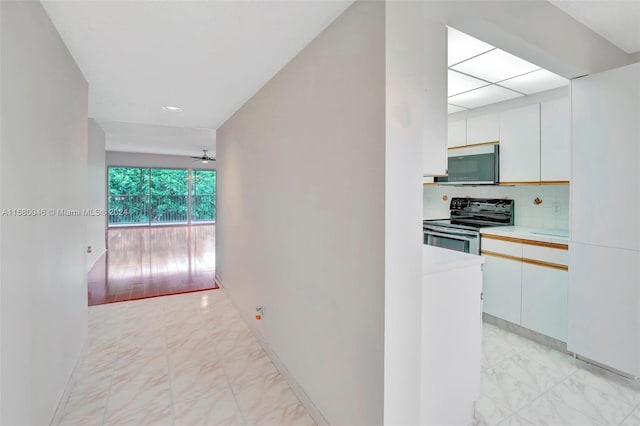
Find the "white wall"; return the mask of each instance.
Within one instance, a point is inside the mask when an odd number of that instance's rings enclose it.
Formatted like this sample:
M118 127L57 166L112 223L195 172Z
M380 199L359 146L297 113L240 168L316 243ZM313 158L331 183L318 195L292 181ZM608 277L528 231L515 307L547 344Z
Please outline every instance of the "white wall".
M49 423L83 347L87 332L86 221L81 217L18 217L2 216L1 221L2 233L0 243L2 255L0 262L2 293L0 312L2 351L1 377L1 425L41 425ZM0 59L2 98L0 184L0 200L4 209L53 208L81 209L87 206L87 83L39 2L1 2L1 55Z
M106 166L146 167L157 168L187 168L209 170L216 170L216 162L211 162L204 164L198 160L189 158L189 156L181 156L154 154L111 151L106 151ZM193 153L194 157L199 153Z
M424 196L423 210L425 219L440 219L449 217L449 204L452 197L503 198L515 199L515 225L519 226L544 229L569 229L569 185L542 185L540 186L517 186L513 187L501 186L458 187L450 186L425 186L423 190ZM533 201L537 196L544 201L539 205L535 205ZM559 212L555 213L553 208L555 202L559 206ZM447 200L443 200L442 196L447 196Z
M385 192L385 93L384 2L356 2L303 50L220 128L217 133L218 183L217 276L246 320L255 325L254 308L259 304L266 308L258 331L330 424L381 424L383 419L383 376Z
M392 425L412 425L420 423L421 365L422 236L420 232L421 222L422 174L428 170L422 167L429 162L444 170L446 150L441 154L425 145L445 137L446 113L446 27L441 24L424 18L423 2L391 2L386 2L385 25L386 29L385 48L386 53L385 206L385 380L384 423ZM427 157L434 154L441 157L435 160Z
M106 210L106 173L105 150L105 133L97 122L93 119L89 119L88 128L88 192L87 207L90 209L95 209ZM107 215L103 216L90 216L86 218L87 222L87 246L92 246L92 253L87 255L87 268L89 271L96 261L106 251L105 232L107 221Z

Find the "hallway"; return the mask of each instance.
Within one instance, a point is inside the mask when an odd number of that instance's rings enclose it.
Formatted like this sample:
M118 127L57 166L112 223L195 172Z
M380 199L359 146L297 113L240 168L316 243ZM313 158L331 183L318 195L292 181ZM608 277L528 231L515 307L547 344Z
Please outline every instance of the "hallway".
M215 290L89 307L89 338L86 352L75 373L59 425L65 425L292 425L310 425L314 423L240 317L223 290Z
M191 226L117 228L107 229L107 253L98 260L88 275L88 294L89 306L94 305L209 289L217 288L214 282L215 258L215 225L197 225Z

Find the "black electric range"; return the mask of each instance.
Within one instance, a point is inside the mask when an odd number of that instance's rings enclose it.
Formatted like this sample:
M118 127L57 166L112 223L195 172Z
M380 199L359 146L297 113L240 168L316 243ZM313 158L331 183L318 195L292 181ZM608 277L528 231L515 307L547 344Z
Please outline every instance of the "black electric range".
M428 244L474 254L480 254L480 234L479 229L484 227L505 226L512 226L514 222L514 200L508 199L468 198L459 198L453 197L450 203L450 219L423 220L424 244Z

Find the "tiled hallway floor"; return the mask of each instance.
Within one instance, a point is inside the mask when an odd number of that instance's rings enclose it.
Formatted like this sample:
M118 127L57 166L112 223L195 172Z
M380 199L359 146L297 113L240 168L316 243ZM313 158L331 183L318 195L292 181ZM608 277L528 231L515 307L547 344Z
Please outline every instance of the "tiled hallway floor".
M61 421L65 425L293 425L312 425L313 421L264 352L222 290L214 290L89 307L89 340L87 350L71 385ZM484 323L481 396L477 404L477 425L640 425L640 384L604 372L593 366L489 324Z
M476 407L477 425L564 425L586 426L591 425L640 425L640 384L607 372L564 354L489 324L485 323L483 331L483 345L481 395Z
M314 423L233 307L222 289L89 307L89 341L87 350L73 381L60 424L69 425L265 425L309 425Z

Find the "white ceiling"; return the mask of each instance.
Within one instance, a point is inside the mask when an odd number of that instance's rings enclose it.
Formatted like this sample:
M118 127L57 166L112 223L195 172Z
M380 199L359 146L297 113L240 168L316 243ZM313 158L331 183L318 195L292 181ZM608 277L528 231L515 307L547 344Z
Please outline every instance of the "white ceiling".
M448 100L449 104L448 112L453 113L539 92L567 85L569 81L553 73L455 29L448 28Z
M105 147L107 151L116 151L191 156L202 154L203 149L208 149L210 155L215 156L215 141L216 131L209 129L198 129L169 126L148 125L104 120L98 120L99 124L105 132L106 136Z
M259 1L70 1L44 0L43 5L89 83L89 115L105 126L109 146L139 152L155 149L159 153L181 153L185 146L195 144L205 132L200 129L216 129L305 46L351 4L353 0ZM166 147L162 141L156 148L143 141L155 139L164 141L173 134L193 135ZM168 105L180 107L183 112L168 112L161 108ZM194 155L205 146L199 146ZM190 133L185 129L197 129Z
M90 84L89 113L105 127L108 149L175 154L186 154L185 150L208 148L215 152L215 133L205 129L216 129L310 41L351 4L353 0L249 1L87 1L43 0L44 6ZM509 54L451 28L449 32L450 113L565 85L567 81L524 60L519 63ZM640 1L632 0L548 0L553 4L628 53L640 51ZM168 112L161 108L168 105L181 107L183 112ZM176 135L181 135L181 141L170 140Z
M604 1L588 0L548 0L554 5L575 19L627 53L640 52L640 0L610 0Z

